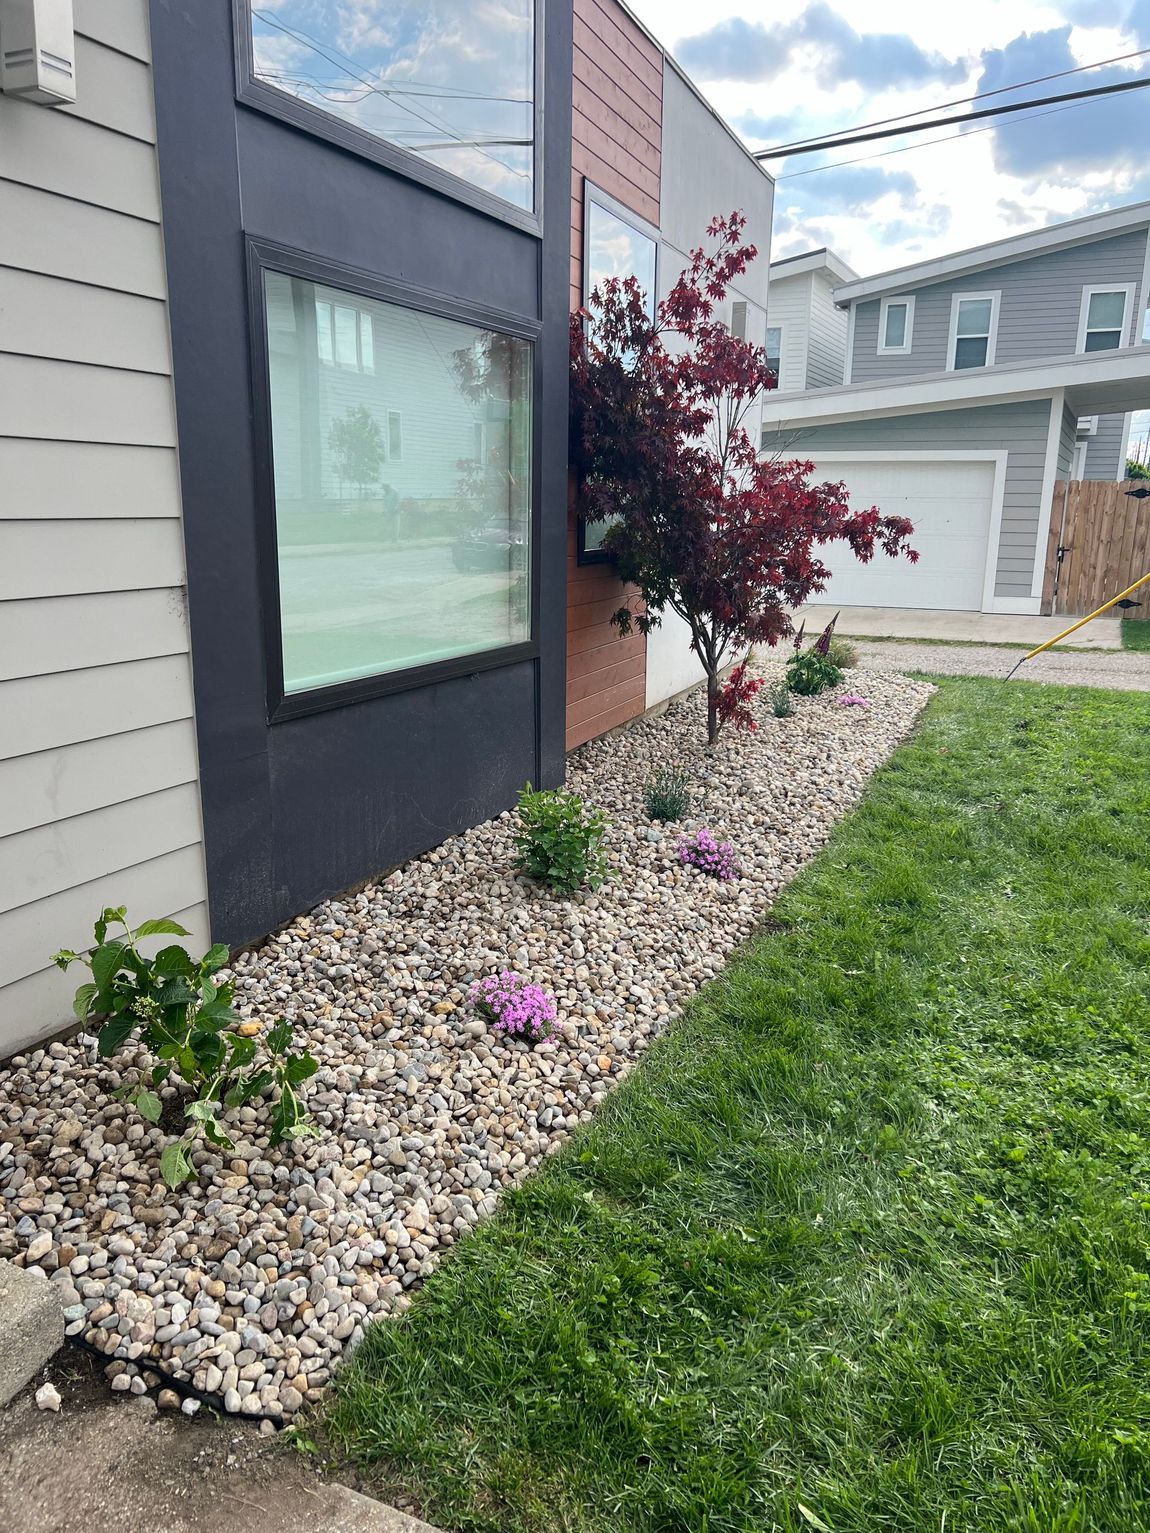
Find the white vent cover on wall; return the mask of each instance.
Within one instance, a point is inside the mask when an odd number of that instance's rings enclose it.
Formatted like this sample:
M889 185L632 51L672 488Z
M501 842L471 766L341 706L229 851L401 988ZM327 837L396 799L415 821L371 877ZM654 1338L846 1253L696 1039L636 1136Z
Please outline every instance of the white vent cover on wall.
M56 105L74 102L76 98L75 71L75 49L72 0L0 0L0 91L40 104Z

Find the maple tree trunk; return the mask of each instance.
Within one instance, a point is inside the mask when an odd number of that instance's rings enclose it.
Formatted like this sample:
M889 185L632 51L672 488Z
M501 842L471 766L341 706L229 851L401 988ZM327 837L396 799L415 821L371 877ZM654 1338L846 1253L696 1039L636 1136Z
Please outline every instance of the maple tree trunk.
M718 740L720 728L720 721L718 711L718 702L720 687L717 675L709 671L707 678L707 740L709 745L714 745Z

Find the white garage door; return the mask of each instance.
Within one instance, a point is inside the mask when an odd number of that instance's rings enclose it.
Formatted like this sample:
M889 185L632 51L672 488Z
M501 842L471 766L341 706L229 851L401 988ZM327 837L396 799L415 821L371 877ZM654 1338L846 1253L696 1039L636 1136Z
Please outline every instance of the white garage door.
M895 461L867 458L837 460L816 458L815 482L841 480L846 483L852 508L863 510L875 504L884 515L905 515L915 526L911 544L920 553L918 564L877 553L869 564L860 564L844 544L830 544L821 553L833 576L817 602L853 606L980 610L983 600L995 467L991 462L935 460Z

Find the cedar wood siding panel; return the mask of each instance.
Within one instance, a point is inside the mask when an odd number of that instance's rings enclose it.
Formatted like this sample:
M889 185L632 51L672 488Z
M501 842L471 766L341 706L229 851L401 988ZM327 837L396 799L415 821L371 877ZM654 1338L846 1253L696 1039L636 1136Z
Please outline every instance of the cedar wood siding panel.
M127 903L134 918L182 913L200 943L208 937L188 637L184 608L184 560L158 191L147 0L76 0L78 101L54 111L0 96L0 527L6 552L0 584L0 1058L68 1025L75 980L47 963L54 948L90 944L92 920L104 905Z
M1000 541L997 553L995 595L1002 597L1027 597L1031 594L1041 504L1050 408L1048 399L947 411L929 412L835 424L779 434L773 441L791 456L816 456L821 451L879 452L886 450L1006 449L1008 453ZM766 437L763 446L769 451L772 438Z
M663 61L660 49L625 13L607 0L574 0L571 237L571 307L582 304L585 178L651 224L659 226ZM568 750L643 713L645 705L645 638L637 633L623 639L610 624L610 615L622 605L627 591L604 564L578 565L575 511L569 507L568 545L567 744Z

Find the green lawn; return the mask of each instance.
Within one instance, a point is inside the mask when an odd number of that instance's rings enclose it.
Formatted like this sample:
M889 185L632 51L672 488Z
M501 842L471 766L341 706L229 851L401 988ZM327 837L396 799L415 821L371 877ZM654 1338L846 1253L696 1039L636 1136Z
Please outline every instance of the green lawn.
M1140 651L1150 650L1150 621L1123 619L1121 625L1122 644L1124 649Z
M1150 696L948 679L918 735L875 779L864 804L774 910L784 929L764 935L667 1035L594 1123L447 1260L404 1320L375 1326L335 1387L325 1427L331 1451L349 1454L381 1497L412 1496L431 1522L476 1533L811 1533L1132 1533L1150 1527L1150 1017L1147 1009L1150 897Z

